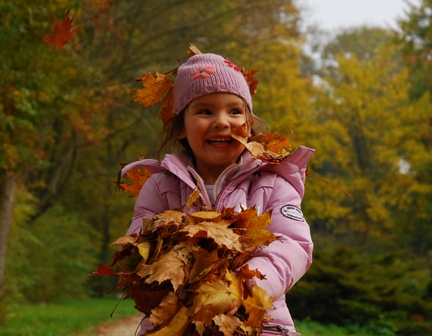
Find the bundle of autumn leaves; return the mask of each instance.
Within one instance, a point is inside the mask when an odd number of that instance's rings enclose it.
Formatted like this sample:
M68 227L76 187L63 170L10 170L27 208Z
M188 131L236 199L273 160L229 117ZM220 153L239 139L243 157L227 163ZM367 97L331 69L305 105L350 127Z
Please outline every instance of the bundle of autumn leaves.
M221 212L211 211L200 211L188 214L179 211L169 210L150 218L144 218L142 230L138 233L118 238L113 244L120 247L113 257L112 266L117 266L119 271L102 264L93 275L104 275L119 276L119 281L115 288L123 288L134 301L136 308L147 316L155 328L147 334L156 335L258 335L261 330L261 325L269 320L266 310L272 309L273 298L267 296L266 291L255 285L251 290L247 283L254 278L265 279L265 275L256 270L250 270L246 263L257 249L269 244L278 238L266 229L270 222L271 214L266 212L258 217L256 209L252 207L235 214L234 208L224 208ZM200 195L196 190L185 206L191 206Z

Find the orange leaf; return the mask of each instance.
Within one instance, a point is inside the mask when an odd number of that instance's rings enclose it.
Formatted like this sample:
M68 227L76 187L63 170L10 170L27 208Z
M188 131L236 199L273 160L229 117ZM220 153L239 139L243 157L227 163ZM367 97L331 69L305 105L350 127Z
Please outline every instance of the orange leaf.
M174 99L173 87L171 87L165 97L162 104L159 112L159 116L165 126L168 121L173 115Z
M138 167L134 167L126 173L125 172L124 177L130 180L132 184L128 184L122 181L117 184L120 189L125 192L129 192L131 193L129 197L137 197L142 187L148 179L152 174L151 172L145 169L142 169ZM126 164L121 164L122 168Z
M140 80L143 82L144 89L137 90L137 95L133 101L141 104L145 107L154 106L160 102L164 96L165 92L169 91L172 86L170 79L166 75L157 73L155 78L150 72L149 75L143 75Z
M52 27L53 34L46 35L42 38L44 42L55 47L57 51L62 47L71 39L78 29L79 28L72 29L72 25L73 19L69 17L69 10L68 10L63 21L60 22L54 19Z
M243 301L244 305L249 316L248 320L245 323L246 326L255 326L260 325L266 314L266 311L272 308L273 297L268 297L265 290L256 285L252 288L252 296L248 297L247 299Z
M242 68L241 70L244 76L249 87L250 93L252 96L256 95L258 80L256 80L255 81L254 76L260 70L250 70Z

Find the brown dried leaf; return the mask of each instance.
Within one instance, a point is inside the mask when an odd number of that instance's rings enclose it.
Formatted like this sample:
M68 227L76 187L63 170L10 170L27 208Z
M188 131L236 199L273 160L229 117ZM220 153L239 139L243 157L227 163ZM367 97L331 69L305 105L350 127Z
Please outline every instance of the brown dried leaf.
M183 336L185 331L187 328L190 319L188 315L188 311L186 307L181 307L177 313L167 326L151 334L151 335L156 336Z
M178 256L176 251L171 250L167 253L161 256L158 260L153 263L149 265L145 264L140 266L137 273L140 277L145 278L145 282L150 284L154 281L161 283L164 281L169 280L172 284L175 292L179 286L183 285L185 280L184 263Z
M237 317L223 314L218 314L220 315L216 315L213 319L214 323L218 326L220 331L226 336L230 335L234 335L234 333L237 328L240 324L240 320Z
M151 323L155 326L169 322L178 312L180 307L178 305L178 299L177 295L170 291L163 299L159 306L153 309L152 310L149 319Z
M166 75L157 73L155 78L150 72L149 75L143 75L140 79L143 83L144 88L137 90L137 95L133 101L139 103L145 107L154 106L160 102L167 91L169 91L172 86L170 79Z
M141 236L140 238L137 234L136 236L131 235L129 236L124 236L119 238L112 243L112 245L117 245L124 246L122 245L130 244L135 246L139 244L142 241Z
M238 251L243 251L243 247L239 240L240 236L232 231L234 230L228 228L231 222L221 221L216 223L212 222L204 222L188 225L179 232L187 232L189 237L206 237L211 238L219 245L223 245L230 249Z

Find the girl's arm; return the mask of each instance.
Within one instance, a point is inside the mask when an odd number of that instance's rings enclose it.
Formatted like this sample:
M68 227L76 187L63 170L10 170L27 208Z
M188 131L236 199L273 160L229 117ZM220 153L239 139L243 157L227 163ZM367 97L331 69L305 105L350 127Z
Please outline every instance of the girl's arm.
M264 211L272 210L272 221L268 228L271 231L279 238L268 246L258 249L254 256L248 263L250 269L257 269L266 276L266 280L258 280L254 281L262 288L265 289L268 295L277 298L285 294L306 272L311 265L313 245L309 226L305 220L300 209L301 203L301 197L290 183L280 177L276 177L275 185L273 191L267 190L269 194L266 208Z

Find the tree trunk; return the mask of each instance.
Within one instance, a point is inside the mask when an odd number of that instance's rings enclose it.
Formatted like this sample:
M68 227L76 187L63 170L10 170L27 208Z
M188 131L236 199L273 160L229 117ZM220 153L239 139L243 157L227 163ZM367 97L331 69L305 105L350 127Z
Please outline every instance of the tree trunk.
M7 240L9 229L12 222L13 204L14 204L15 192L16 181L14 176L5 175L4 179L0 179L0 296L3 290L3 283L5 267L6 252Z

